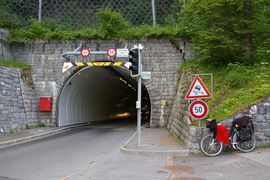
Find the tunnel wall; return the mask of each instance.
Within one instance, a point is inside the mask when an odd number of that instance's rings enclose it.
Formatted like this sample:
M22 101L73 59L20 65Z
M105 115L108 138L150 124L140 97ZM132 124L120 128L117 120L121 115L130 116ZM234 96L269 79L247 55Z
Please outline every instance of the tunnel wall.
M55 125L57 122L57 103L61 90L65 83L72 75L77 68L73 68L66 73L62 73L62 67L65 60L61 55L67 51L71 51L77 48L80 43L85 43L85 46L93 50L105 50L109 47L123 48L126 44L130 49L136 44L140 43L144 46L143 55L143 71L152 71L152 79L144 82L145 85L149 93L151 101L151 126L153 127L167 124L172 108L176 92L175 88L179 77L178 69L180 64L183 62L183 55L187 60L193 56L191 49L188 44L181 40L177 40L182 51L182 53L178 50L179 48L174 47L169 39L153 39L151 40L145 40L137 41L133 40L127 41L109 41L101 40L62 42L61 41L45 43L39 43L35 42L22 45L11 46L12 58L24 61L32 65L32 75L36 92L38 98L44 96L51 96L53 100L53 107L52 112L39 113L39 120L48 125Z

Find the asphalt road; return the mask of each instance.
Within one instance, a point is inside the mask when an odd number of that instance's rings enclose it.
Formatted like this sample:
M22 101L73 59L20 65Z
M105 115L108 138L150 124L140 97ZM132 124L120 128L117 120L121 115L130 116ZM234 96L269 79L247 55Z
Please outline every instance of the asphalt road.
M116 123L102 124L84 127L79 128L41 140L4 149L0 149L0 180L13 180L17 179L24 180L270 180L270 148L257 149L250 153L242 153L236 150L228 150L216 157L207 157L202 154L191 154L187 157L163 156L147 156L124 154L119 151L119 147L135 132L136 122L131 123L118 122ZM9 179L1 178L1 176L9 177Z
M2 149L0 149L0 179L44 180L66 179L74 173L87 165L100 160L112 152L119 150L120 145L124 143L135 131L136 125L136 121L118 121L114 122L109 122L101 124L86 126L74 129L43 139L24 144Z

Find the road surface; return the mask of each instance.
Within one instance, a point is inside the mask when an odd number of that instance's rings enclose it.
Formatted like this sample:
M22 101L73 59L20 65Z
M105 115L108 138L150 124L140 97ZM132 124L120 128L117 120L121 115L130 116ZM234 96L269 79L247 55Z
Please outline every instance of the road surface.
M64 179L82 167L100 160L112 152L119 150L120 145L124 143L136 130L136 121L132 121L118 120L119 121L86 126L73 129L60 134L56 135L40 140L7 148L0 149L0 177L4 177L27 180L43 180Z

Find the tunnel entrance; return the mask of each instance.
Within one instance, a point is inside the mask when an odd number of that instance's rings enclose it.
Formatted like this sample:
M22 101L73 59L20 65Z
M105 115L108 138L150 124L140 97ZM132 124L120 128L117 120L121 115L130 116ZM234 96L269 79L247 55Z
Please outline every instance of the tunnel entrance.
M137 112L136 108L137 92L137 81L130 76L130 72L126 69L121 67L86 67L79 70L67 80L61 91L58 102L58 126L62 126L86 123L91 123L108 120L130 118L136 119ZM142 122L149 122L150 120L151 104L149 95L145 86L142 84Z

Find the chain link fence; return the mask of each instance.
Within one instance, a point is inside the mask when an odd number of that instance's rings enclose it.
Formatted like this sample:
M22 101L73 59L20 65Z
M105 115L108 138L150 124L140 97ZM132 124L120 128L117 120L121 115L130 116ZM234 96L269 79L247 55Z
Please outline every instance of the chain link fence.
M42 20L47 19L52 19L61 24L71 26L75 28L79 28L87 26L97 27L98 21L97 13L99 9L108 8L120 13L128 20L131 25L135 26L147 24L148 25L155 24L152 18L156 19L156 24L164 25L167 21L170 22L176 20L177 15L180 10L179 0L0 0L0 18L13 17L23 24L30 18L34 18Z

